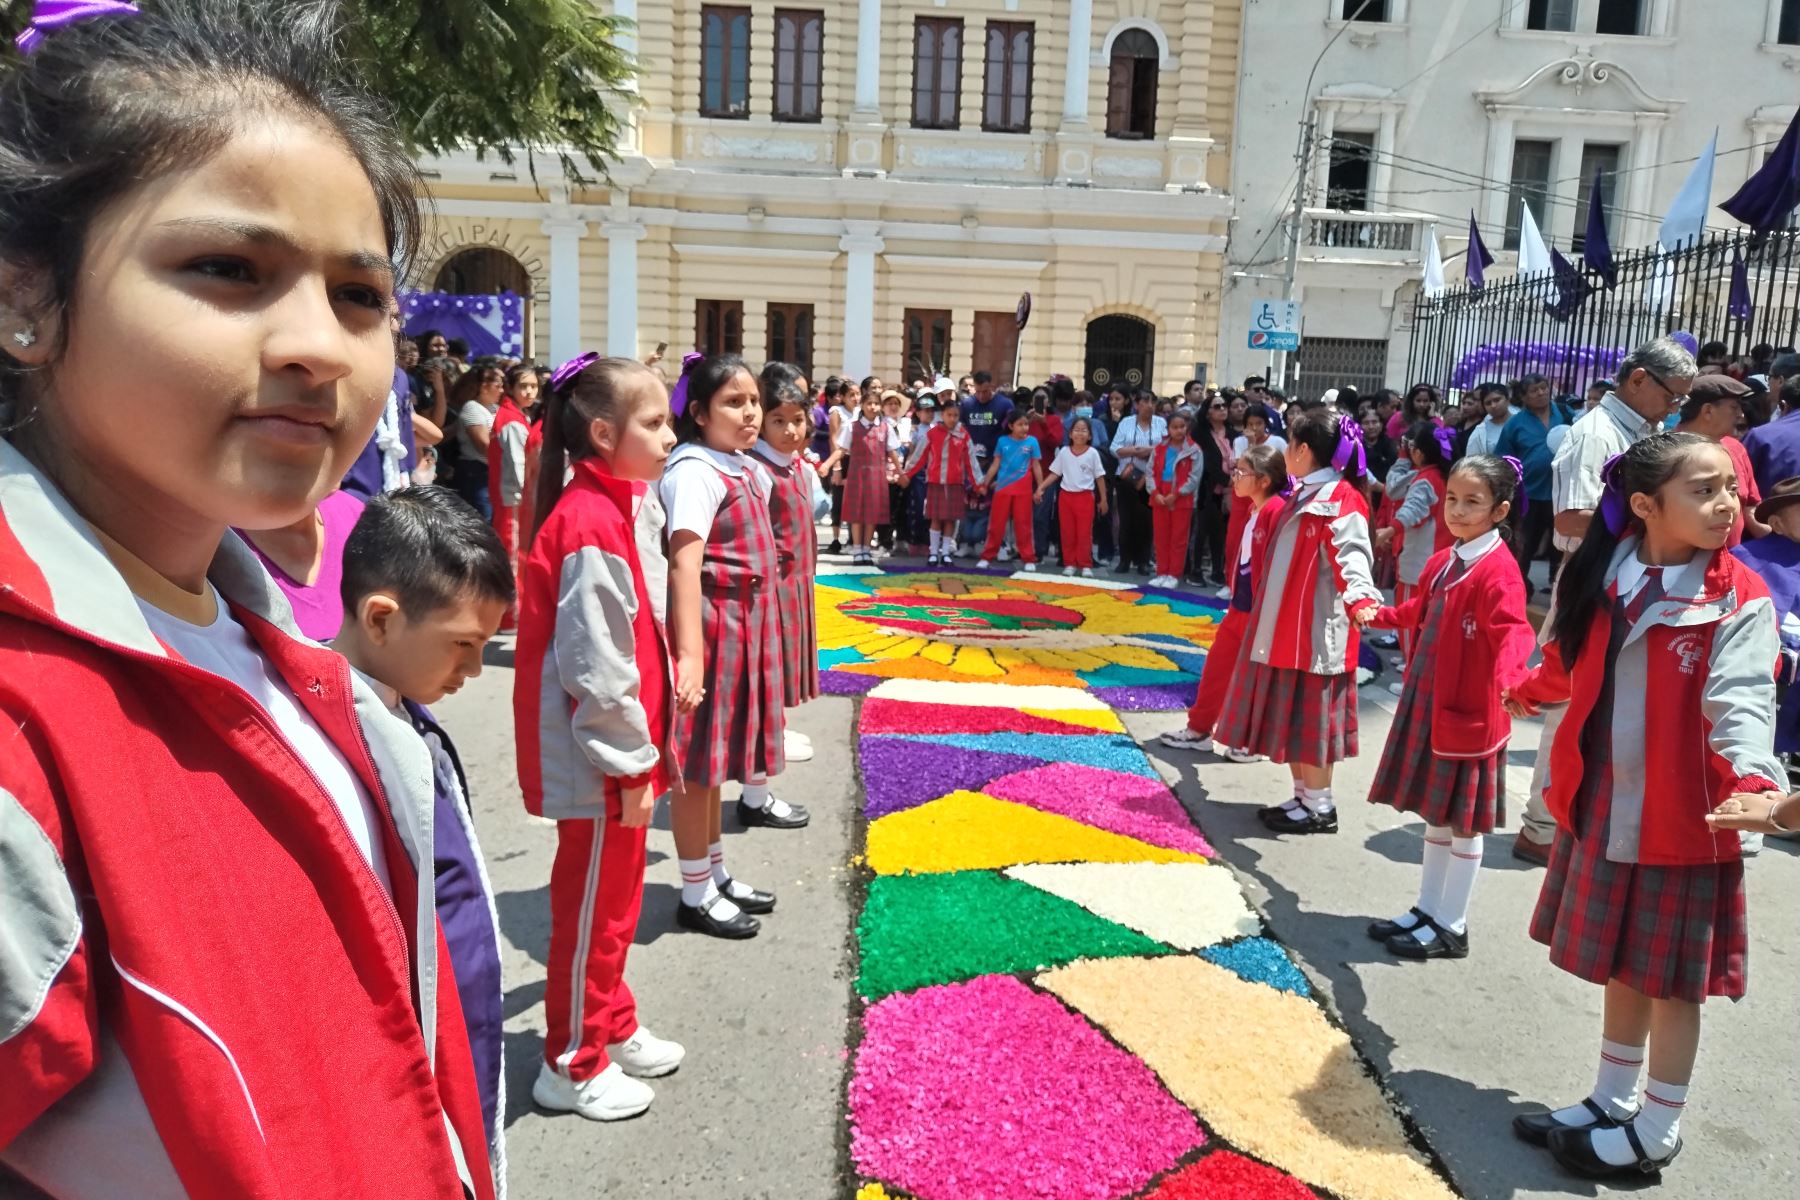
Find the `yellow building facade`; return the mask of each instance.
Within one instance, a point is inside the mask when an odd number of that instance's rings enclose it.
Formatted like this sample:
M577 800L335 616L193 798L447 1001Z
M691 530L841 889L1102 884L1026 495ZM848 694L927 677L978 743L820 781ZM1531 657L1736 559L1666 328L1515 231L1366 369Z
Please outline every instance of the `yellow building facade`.
M611 11L636 23L629 47L639 64L629 134L603 184L572 184L540 156L535 169L455 156L425 162L434 210L420 276L434 290L478 292L510 287L529 296L528 351L556 361L590 348L641 358L664 341L671 359L690 348L800 361L814 376L878 374L890 382L981 368L1032 382L1058 371L1100 388L1121 381L1171 392L1216 358L1241 17L1241 0L820 0L705 5L696 0L612 0ZM1032 311L1022 336L1013 317L1028 292Z

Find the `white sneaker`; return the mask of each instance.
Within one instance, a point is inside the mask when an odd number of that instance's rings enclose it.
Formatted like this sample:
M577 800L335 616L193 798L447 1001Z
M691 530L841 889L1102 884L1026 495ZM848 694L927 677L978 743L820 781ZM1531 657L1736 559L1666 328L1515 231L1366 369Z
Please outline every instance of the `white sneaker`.
M1017 556L1012 547L1003 545L1000 550L998 556L998 561L1004 563L1012 560Z
M1036 573L1038 570L1038 564L1035 562L1028 562L1023 565L1023 570L1027 572Z
M538 1106L552 1111L573 1112L594 1121L616 1121L636 1116L647 1110L654 1098L654 1091L649 1086L627 1075L616 1061L599 1074L578 1084L553 1070L548 1064L543 1064L532 1089L532 1098Z
M1232 748L1223 749L1223 756L1230 762L1242 764L1258 763L1264 761L1264 756L1250 752L1246 749Z
M685 1058L685 1048L672 1040L659 1038L642 1024L625 1043L608 1046L608 1055L627 1075L638 1078L655 1078L669 1074L677 1069Z
M985 569L991 566L990 560L983 558L977 561L976 565L978 569Z
M1064 567L1061 573L1065 576L1074 576L1077 574L1077 570L1073 565Z
M1162 734L1159 740L1163 745L1178 749L1210 753L1213 749L1213 740L1210 734L1204 734L1183 726L1182 728Z
M1740 851L1743 858L1756 857L1763 852L1765 834L1752 832L1740 832Z
M1080 576L1084 578L1095 578L1095 572L1092 567L1085 567L1080 570Z
M815 755L811 743L795 731L787 730L784 734L784 755L787 762L794 763L811 761Z
M1395 655L1390 657L1389 662L1393 668L1403 673L1406 669L1407 665L1405 658L1400 655Z
M1216 597L1222 599L1230 599L1232 595L1232 589L1229 587L1220 587L1216 592Z
M1404 685L1401 681L1388 684L1386 689L1394 696L1399 697L1404 694Z

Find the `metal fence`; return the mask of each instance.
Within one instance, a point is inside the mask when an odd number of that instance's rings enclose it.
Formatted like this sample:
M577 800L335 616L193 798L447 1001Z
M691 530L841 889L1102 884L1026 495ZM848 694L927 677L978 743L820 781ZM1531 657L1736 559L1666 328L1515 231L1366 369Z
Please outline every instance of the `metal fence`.
M1670 253L1652 248L1615 255L1616 277L1610 285L1592 265L1578 259L1567 274L1544 272L1493 281L1478 289L1463 285L1429 298L1421 293L1414 303L1407 380L1432 382L1452 393L1488 379L1508 380L1533 371L1547 375L1561 392L1579 392L1594 379L1610 376L1625 353L1650 338L1679 330L1689 331L1702 343L1722 341L1732 356L1746 356L1758 343L1792 347L1800 333L1800 231L1789 229L1758 237L1744 231L1715 234Z

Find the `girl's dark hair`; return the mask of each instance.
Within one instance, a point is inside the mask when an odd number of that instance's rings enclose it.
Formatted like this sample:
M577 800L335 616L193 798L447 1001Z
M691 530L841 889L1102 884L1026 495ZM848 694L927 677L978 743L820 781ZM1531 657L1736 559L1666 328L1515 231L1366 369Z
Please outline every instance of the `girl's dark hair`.
M774 389L782 385L795 385L806 376L797 365L779 361L766 362L758 377L758 381L763 393L766 408L768 399L773 393Z
M1268 428L1272 430L1277 426L1278 422L1271 410L1265 405L1259 402L1247 404L1242 420L1246 423L1254 417L1263 421Z
M1423 395L1429 398L1431 411L1434 416L1441 406L1441 395L1434 386L1424 383L1417 383L1410 388L1400 411L1410 419L1415 414L1414 405L1416 397Z
M781 382L770 385L765 379L762 389L762 407L765 420L770 413L785 405L793 405L801 408L810 418L811 408L810 397L794 381Z
M823 396L828 406L839 400L846 390L847 381L838 376L834 375L828 377L823 386Z
M711 356L697 360L682 374L687 384L685 405L677 420L677 435L681 442L701 442L703 434L697 418L701 412L710 413L710 406L717 393L740 373L755 378L747 363L737 355L725 354Z
M397 137L389 110L345 67L350 57L339 47L343 28L335 0L159 0L136 15L86 20L49 32L33 54L7 63L0 73L0 263L26 272L31 296L22 315L34 320L66 317L76 296L90 230L100 216L124 197L171 170L190 168L214 155L246 121L278 112L321 123L337 136L368 177L380 213L390 258L403 263L415 260L421 229L418 168ZM0 404L21 398L21 364L0 354ZM56 319L58 356L66 345L67 321Z
M1010 432L1015 424L1021 421L1029 423L1033 414L1027 407L1015 407L1006 417L1005 428Z
M1282 495L1288 490L1289 481L1284 454L1266 443L1248 449L1240 458L1254 475L1267 477L1271 485L1270 495Z
M1680 468L1683 461L1694 449L1715 444L1693 433L1655 433L1629 446L1615 467L1617 488L1627 506L1628 522L1618 535L1609 530L1600 509L1594 512L1582 541L1565 565L1557 581L1550 636L1557 643L1565 664L1571 667L1579 655L1597 608L1604 597L1607 571L1620 540L1640 526L1636 518L1629 515L1629 497L1640 492L1655 496Z
M527 374L536 378L542 374L536 367L528 364L521 363L506 370L504 378L504 386L507 395L516 397L516 389L518 384Z
M1339 445L1341 434L1340 424L1341 416L1335 409L1314 407L1306 409L1292 420L1286 437L1290 443L1307 447L1320 468L1330 466ZM1353 455L1343 472L1344 478L1360 489L1366 489L1366 472L1359 469Z
M879 377L871 375L864 378L859 385L859 392L866 393L870 391L873 384L884 382Z
M1439 426L1427 419L1413 422L1406 430L1405 435L1411 447L1423 457L1423 467L1437 468L1441 471L1449 466L1449 460L1437 435Z
M593 420L604 420L618 429L632 414L620 395L633 376L641 375L661 386L661 379L652 368L632 358L608 357L595 360L557 388L546 387L541 401L543 438L534 508L534 527L526 532L524 543L528 547L537 527L550 515L563 489L567 464L588 458L595 453L588 431Z
M1452 467L1445 480L1460 475L1470 475L1488 488L1496 504L1508 503L1514 505L1501 527L1507 527L1518 514L1517 502L1520 480L1512 465L1501 457L1483 454L1465 456Z
M504 388L506 381L506 372L496 365L474 366L463 373L451 387L450 408L453 414L468 402L477 399L482 386L489 382L499 381Z
M1095 438L1091 419L1086 417L1073 417L1066 428L1072 442L1073 433L1078 426L1087 428L1089 445L1094 446Z

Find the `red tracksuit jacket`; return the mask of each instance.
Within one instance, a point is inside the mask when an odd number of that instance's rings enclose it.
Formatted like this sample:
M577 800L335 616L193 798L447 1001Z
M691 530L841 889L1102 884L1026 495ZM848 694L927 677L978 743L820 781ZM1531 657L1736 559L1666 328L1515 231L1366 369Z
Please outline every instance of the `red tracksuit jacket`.
M433 904L433 770L427 745L331 652L300 639L282 595L247 546L227 534L209 576L303 706L344 754L381 811L391 899L353 842L334 803L257 703L233 683L179 661L155 639L124 580L51 482L0 440L0 832L8 853L0 878L0 996L12 998L0 1027L0 1159L49 1191L136 1197L402 1197L439 1200L494 1196L473 1063Z
M1272 531L1273 539L1263 573L1256 580L1256 608L1249 633L1251 660L1275 668L1329 675L1355 671L1360 638L1348 614L1381 603L1381 594L1373 582L1367 506L1359 490L1333 472L1321 472L1315 483L1299 482Z

